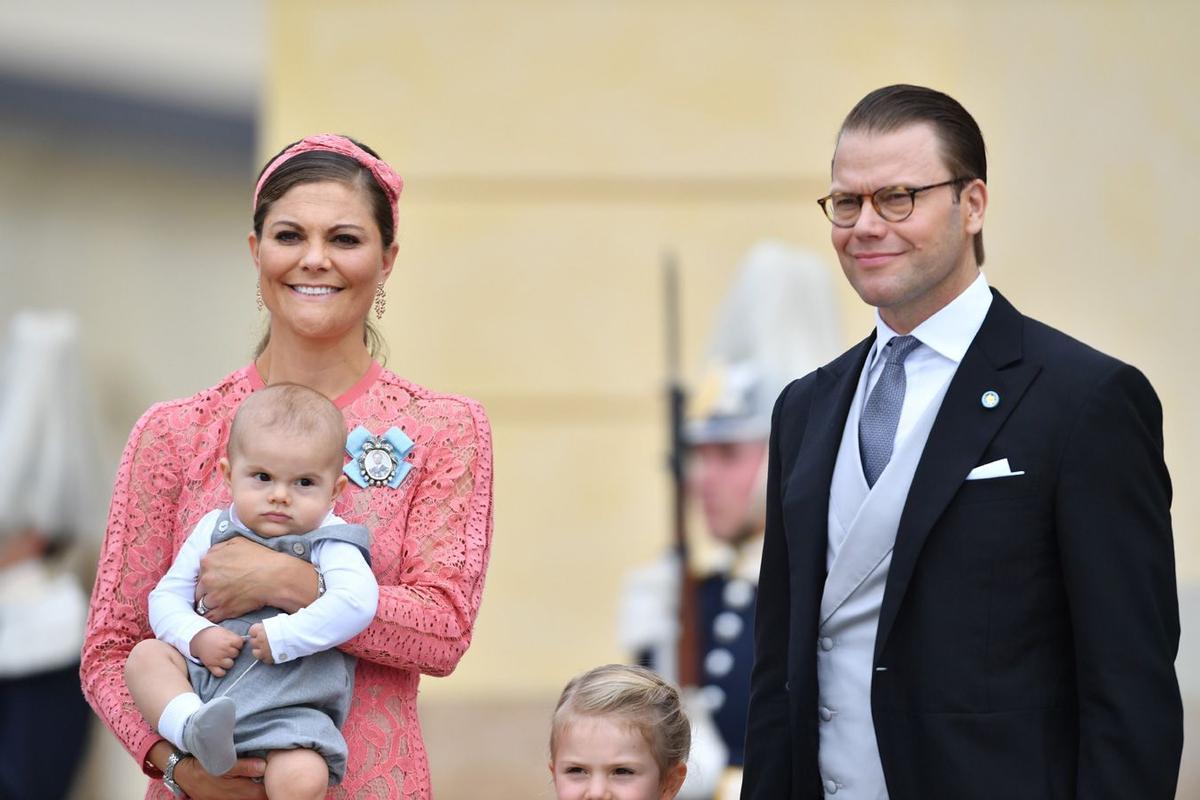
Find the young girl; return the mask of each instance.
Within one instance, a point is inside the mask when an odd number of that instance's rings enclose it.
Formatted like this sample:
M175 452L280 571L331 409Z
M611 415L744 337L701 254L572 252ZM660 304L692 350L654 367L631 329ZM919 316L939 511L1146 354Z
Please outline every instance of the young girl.
M686 775L691 734L689 721L683 710L677 691L654 673L641 667L612 664L596 668L572 679L564 689L554 713L550 742L550 769L558 800L672 800L678 793Z

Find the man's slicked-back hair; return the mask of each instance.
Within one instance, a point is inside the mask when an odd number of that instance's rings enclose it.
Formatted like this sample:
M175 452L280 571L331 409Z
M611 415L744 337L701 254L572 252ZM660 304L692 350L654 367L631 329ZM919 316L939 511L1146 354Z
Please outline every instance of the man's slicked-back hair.
M911 125L924 123L932 127L939 141L942 161L954 177L987 180L986 150L981 130L973 117L958 101L946 94L930 88L906 84L896 84L874 90L861 99L844 119L837 138L850 131L876 134L891 133ZM982 266L984 261L982 231L974 236L974 248L977 265Z

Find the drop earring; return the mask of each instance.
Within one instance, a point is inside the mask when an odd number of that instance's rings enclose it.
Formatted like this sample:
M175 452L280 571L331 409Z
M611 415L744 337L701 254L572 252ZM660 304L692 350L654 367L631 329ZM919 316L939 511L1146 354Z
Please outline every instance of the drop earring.
M377 319L382 319L386 308L386 296L383 283L381 281L377 286L374 299L374 308Z
M264 309L264 304L261 292L261 284L256 282L256 287L255 298L257 310L260 312Z

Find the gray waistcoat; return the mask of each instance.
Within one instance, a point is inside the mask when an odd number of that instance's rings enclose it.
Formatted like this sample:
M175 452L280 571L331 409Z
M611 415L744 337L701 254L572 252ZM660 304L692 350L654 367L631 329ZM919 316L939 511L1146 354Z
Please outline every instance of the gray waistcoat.
M215 678L204 665L188 662L193 688L205 702L227 692L237 706L234 739L239 756L263 755L266 751L301 747L318 751L329 764L331 785L339 783L344 775L347 747L339 729L346 719L353 689L355 659L334 648L280 664L267 664L256 661L249 646L245 646L224 678ZM215 522L211 541L213 545L239 536L312 563L312 545L321 540L338 540L357 545L370 564L368 529L355 525L331 525L306 534L265 538L233 523L226 509ZM282 612L269 606L220 624L244 638L252 625Z
M900 516L919 460L946 389L937 394L873 486L869 488L863 474L858 435L865 379L847 418L831 484L828 530L827 572L820 612L819 638L816 645L819 698L819 766L826 796L842 800L888 800L873 724L870 694L878 619Z

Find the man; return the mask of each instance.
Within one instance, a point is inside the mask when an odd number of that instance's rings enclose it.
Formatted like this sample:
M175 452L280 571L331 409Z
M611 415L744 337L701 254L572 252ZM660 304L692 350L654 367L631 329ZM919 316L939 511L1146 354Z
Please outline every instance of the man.
M833 159L831 194L820 202L833 224L832 240L847 279L865 302L877 308L875 332L841 357L786 387L775 405L770 446L766 531L759 592L743 799L828 798L859 800L1102 798L1173 799L1182 744L1182 710L1174 666L1179 630L1170 515L1171 486L1162 456L1161 409L1153 390L1139 371L1022 315L988 285L979 270L988 193L983 138L972 116L947 95L921 87L891 85L865 96L842 124ZM1053 215L1055 198L1031 198Z
M736 798L742 760L753 648L753 609L762 549L767 451L771 411L776 396L789 380L825 361L838 350L840 331L829 267L813 255L771 240L755 245L746 256L715 320L705 355L704 372L689 400L683 436L687 447L686 474L688 498L701 513L707 535L706 547L698 547L703 565L696 583L698 697L687 696L696 727L687 780L679 798ZM635 569L626 579L621 604L621 642L643 664L676 681L679 605L679 566L672 557Z

